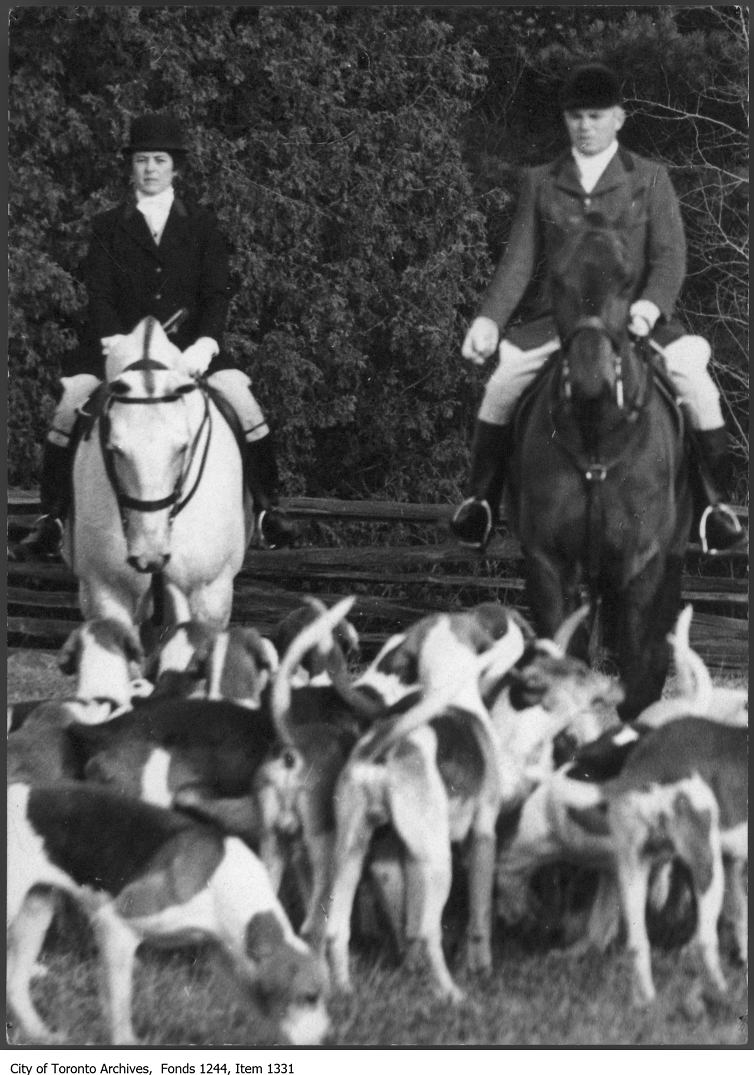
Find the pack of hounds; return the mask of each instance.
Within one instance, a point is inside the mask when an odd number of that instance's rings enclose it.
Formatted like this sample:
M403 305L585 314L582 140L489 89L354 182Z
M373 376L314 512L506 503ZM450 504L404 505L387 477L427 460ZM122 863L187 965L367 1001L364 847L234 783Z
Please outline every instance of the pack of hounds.
M462 612L430 614L389 639L366 670L356 672L359 638L348 618L354 597L327 606L309 598L267 637L246 626L218 632L189 621L171 627L148 657L131 627L96 619L74 630L60 654L61 669L77 678L75 696L8 707L8 1018L11 1040L25 1044L60 1041L32 1001L31 981L42 972L45 935L67 898L76 901L91 925L104 975L109 1033L114 1044L138 1043L130 1009L134 960L141 943L180 947L202 940L221 948L253 1007L274 1026L277 1042L305 1046L326 1045L332 1028L328 1005L333 992L349 990L353 911L366 890L390 931L406 971L422 968L436 994L452 1003L464 997L447 965L442 922L455 870L465 874L463 955L470 972L491 971L493 927L521 922L531 913L532 879L546 863L570 864L596 871L595 895L576 947L605 947L623 936L632 959L634 998L643 1007L655 999L647 924L680 886L695 912L694 933L709 991L725 991L718 939L719 920L727 917L739 960L747 960L747 693L712 686L708 671L688 642L692 608L684 609L671 637L676 669L675 694L651 706L630 726L620 724L614 710L623 695L616 681L568 654L568 643L586 609L567 620L554 639L539 639L519 613L490 602Z

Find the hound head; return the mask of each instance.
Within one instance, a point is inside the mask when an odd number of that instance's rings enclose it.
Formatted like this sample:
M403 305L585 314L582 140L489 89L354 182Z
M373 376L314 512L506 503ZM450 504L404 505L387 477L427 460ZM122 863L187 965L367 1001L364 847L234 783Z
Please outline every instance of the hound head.
M273 1019L291 1045L310 1046L321 1045L331 1025L325 1005L328 989L327 973L322 961L316 957L309 947L294 936L289 936L278 917L271 911L264 911L252 916L246 930L246 954L255 967L250 985L254 999L264 1014Z

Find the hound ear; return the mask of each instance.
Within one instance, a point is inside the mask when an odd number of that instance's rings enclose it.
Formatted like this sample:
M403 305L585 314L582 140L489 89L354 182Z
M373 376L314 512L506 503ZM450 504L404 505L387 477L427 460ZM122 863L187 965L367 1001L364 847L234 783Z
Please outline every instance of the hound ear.
M252 916L246 928L246 954L257 963L272 956L280 947L284 940L284 931L277 917L270 911L263 911Z
M72 675L77 672L81 647L81 628L77 628L69 635L60 652L58 658L58 665L62 672L67 675Z
M124 628L124 650L126 655L129 660L141 666L145 656L143 648L139 638L134 630L130 628Z

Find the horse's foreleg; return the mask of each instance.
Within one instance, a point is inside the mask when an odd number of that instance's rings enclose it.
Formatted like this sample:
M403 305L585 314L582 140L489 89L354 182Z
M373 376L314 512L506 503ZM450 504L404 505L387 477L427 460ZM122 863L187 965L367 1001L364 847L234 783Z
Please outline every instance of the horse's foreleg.
M145 588L143 593L137 593L125 585L118 587L95 577L83 578L79 579L79 607L85 621L101 618L111 619L121 623L130 628L144 619L144 603L149 599L149 591Z
M660 698L669 669L670 653L667 635L672 628L680 606L682 560L674 556L669 563L654 565L628 584L618 616L616 646L618 662L626 694L625 701L617 708L621 719L627 722L635 719L646 707Z
M189 603L192 619L208 625L222 631L227 627L230 620L233 596L233 576L229 571L224 573L207 585L194 589L189 595Z
M553 638L557 630L566 618L578 605L578 589L577 582L571 571L556 561L554 557L541 550L533 552L527 550L526 595L528 605L532 612L535 630L540 637Z

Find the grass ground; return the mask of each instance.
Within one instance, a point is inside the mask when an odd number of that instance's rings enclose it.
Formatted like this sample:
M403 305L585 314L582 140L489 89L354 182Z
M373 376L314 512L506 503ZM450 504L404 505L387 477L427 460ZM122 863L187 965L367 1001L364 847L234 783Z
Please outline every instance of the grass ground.
M475 1046L495 1047L742 1046L748 1041L747 977L743 969L723 960L730 988L725 998L703 997L695 961L689 953L655 951L653 965L659 1000L649 1012L635 1012L630 1003L628 965L622 950L575 959L547 943L501 931L495 941L494 973L484 982L469 976L451 960L451 968L468 999L452 1007L434 1000L426 984L395 964L383 950L365 945L354 953L354 994L332 998L330 1007L334 1028L330 1046L337 1048L421 1046L436 1048ZM134 992L135 1024L146 1045L263 1046L275 1044L272 1034L228 980L227 971L208 950L193 948L176 953L145 949L138 963ZM94 948L86 927L73 911L67 911L50 931L43 958L48 973L36 981L33 994L42 1014L74 1045L107 1044ZM72 683L58 672L54 655L39 650L15 651L8 660L8 701L68 694ZM723 951L728 950L728 937L722 932Z

